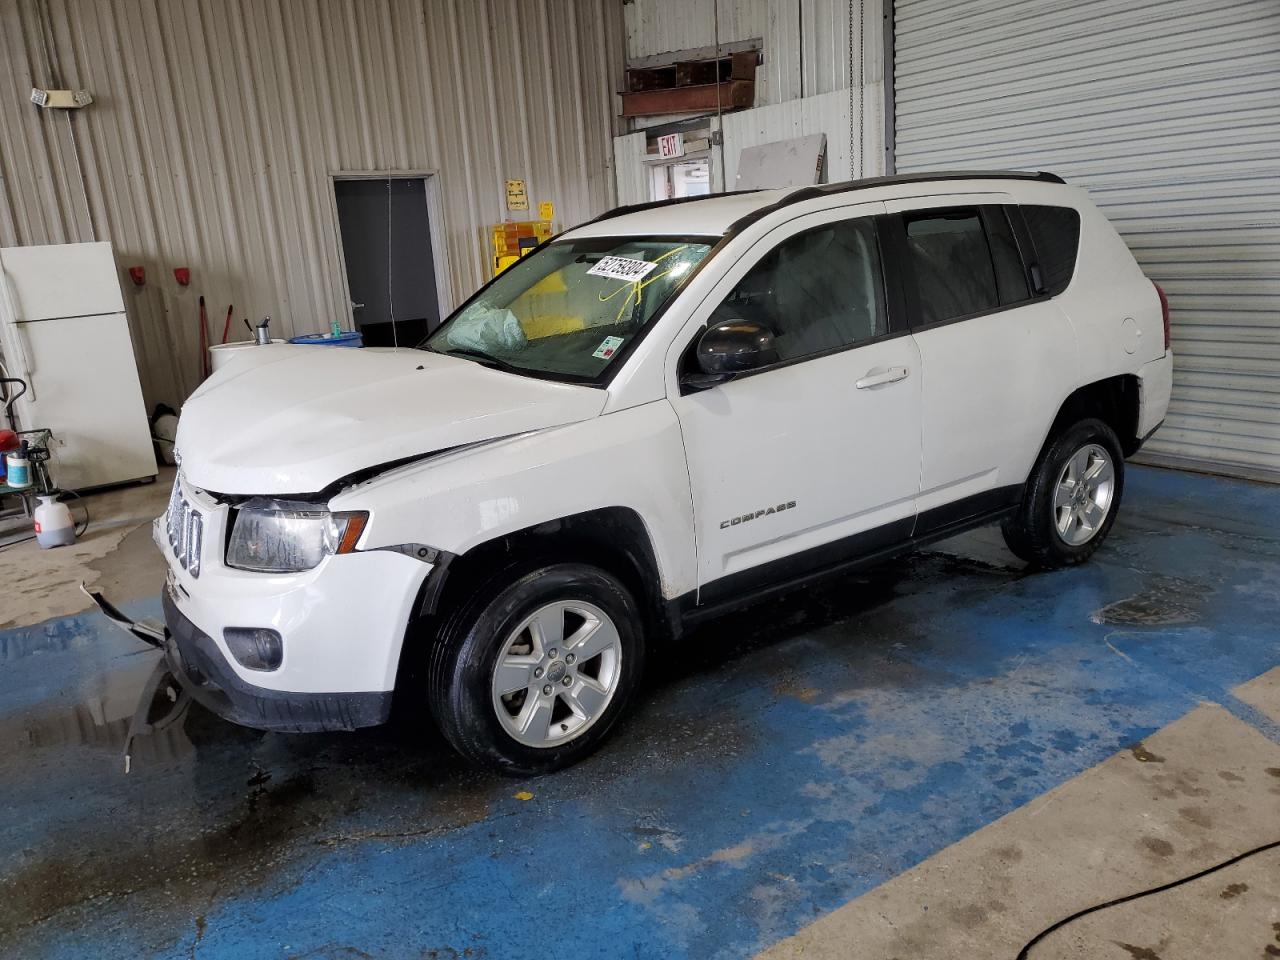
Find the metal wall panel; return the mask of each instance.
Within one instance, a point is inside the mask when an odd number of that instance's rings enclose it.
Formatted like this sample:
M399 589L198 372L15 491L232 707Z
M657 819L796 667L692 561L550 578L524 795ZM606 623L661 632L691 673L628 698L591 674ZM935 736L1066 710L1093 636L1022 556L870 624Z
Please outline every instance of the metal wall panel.
M795 3L782 0L635 0L625 6L627 57L631 59L714 45L718 39L721 44L762 38L765 42L764 61L757 74L756 85L757 103L772 103L798 96L799 74L795 39L798 35L798 10Z
M650 200L650 187L645 160L647 148L647 137L643 131L614 138L616 189L617 201L619 205L642 203Z
M801 7L800 42L801 54L801 89L799 95L803 97L819 95L848 87L850 56L849 38L850 6L848 0L803 0ZM869 74L864 69L864 77L875 79L880 78L879 61L878 23L873 21L869 23L872 32L868 36L866 54L875 53L874 72ZM874 6L878 18L879 2L864 6Z
M273 330L284 335L327 327L332 317L351 322L331 177L341 172L432 172L440 255L452 304L488 277L487 224L505 219L504 178L526 178L532 202L552 200L561 227L586 219L614 204L613 137L623 58L623 15L613 0L163 0L0 0L0 246L111 239L123 264L147 267L147 286L126 291L147 401L180 402L198 381L199 361L196 296L206 294L218 337L227 303L235 303L236 316L273 316ZM31 86L87 88L97 101L82 112L40 111L25 102ZM177 265L193 269L193 285L184 291L172 279Z
M881 96L882 84L878 82L863 87L864 109L863 166L851 168L850 103L848 92L844 90L769 106L724 115L725 189L735 189L738 164L743 148L825 132L827 139L827 182L836 182L862 176L876 176L883 173L882 125L874 108ZM719 190L718 170L713 169L713 185Z
M800 0L784 3L773 0L636 0L626 5L627 57L632 60L714 45L717 8L721 44L762 38L764 62L758 73L756 107L723 115L724 161L722 174L718 148L713 148L712 179L713 190L732 189L742 148L815 133L827 134L828 181L884 173L884 110L882 20L883 0ZM620 195L624 186L648 200L649 184L640 173L628 173L636 149L629 137L614 141ZM859 94L862 101L862 163L851 166L848 158L856 151L856 120L851 124L850 115L857 110ZM850 67L856 71L861 60L859 89L851 98L849 87ZM850 47L850 24L861 12L862 31L852 33L854 46Z
M965 167L1049 169L1086 188L1123 235L1144 269L1169 295L1173 314L1174 394L1167 422L1143 453L1149 460L1280 480L1280 6L1273 0L1207 4L1199 0L1092 1L1024 0L1013 17L1003 0L898 0L895 8L897 160L900 171Z
M757 75L756 106L764 106L848 88L850 0L633 0L625 6L628 60L715 45L717 10L720 44L757 39L763 42L763 61ZM864 3L865 21L870 25L866 53L869 76L880 78L880 0Z

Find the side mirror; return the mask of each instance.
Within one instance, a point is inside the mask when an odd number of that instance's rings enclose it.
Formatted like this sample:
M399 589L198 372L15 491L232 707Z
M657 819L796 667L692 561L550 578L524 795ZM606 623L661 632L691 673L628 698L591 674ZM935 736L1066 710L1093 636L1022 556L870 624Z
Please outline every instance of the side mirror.
M692 389L705 389L732 379L738 375L779 361L773 331L765 323L743 319L728 319L713 324L702 333L695 347L695 355L700 372L687 375L682 382Z

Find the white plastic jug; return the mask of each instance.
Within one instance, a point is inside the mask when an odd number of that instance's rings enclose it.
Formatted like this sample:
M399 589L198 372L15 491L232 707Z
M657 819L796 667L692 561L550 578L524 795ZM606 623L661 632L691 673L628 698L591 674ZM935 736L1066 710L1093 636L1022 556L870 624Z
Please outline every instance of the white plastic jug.
M41 548L50 548L75 543L75 525L69 508L51 495L39 495L39 503L34 512L36 538Z

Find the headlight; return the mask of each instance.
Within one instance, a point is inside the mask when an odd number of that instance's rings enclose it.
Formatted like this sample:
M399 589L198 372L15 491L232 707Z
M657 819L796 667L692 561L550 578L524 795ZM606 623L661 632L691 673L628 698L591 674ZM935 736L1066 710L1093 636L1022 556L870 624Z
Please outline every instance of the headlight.
M227 566L250 571L280 573L304 571L313 568L329 555L352 552L369 516L364 512L333 513L315 504L256 498L243 503L237 511L227 549Z

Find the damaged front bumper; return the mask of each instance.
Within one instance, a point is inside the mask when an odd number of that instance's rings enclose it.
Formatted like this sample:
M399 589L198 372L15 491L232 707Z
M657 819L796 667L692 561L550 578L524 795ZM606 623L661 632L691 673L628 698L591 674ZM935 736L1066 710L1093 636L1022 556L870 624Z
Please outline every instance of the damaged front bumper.
M131 620L101 595L82 588L107 617L139 639L163 650L166 666L190 698L217 715L238 724L256 729L284 732L348 731L383 724L390 716L393 692L325 693L300 693L269 689L245 682L230 668L214 641L179 611L166 590L162 598L165 627Z

